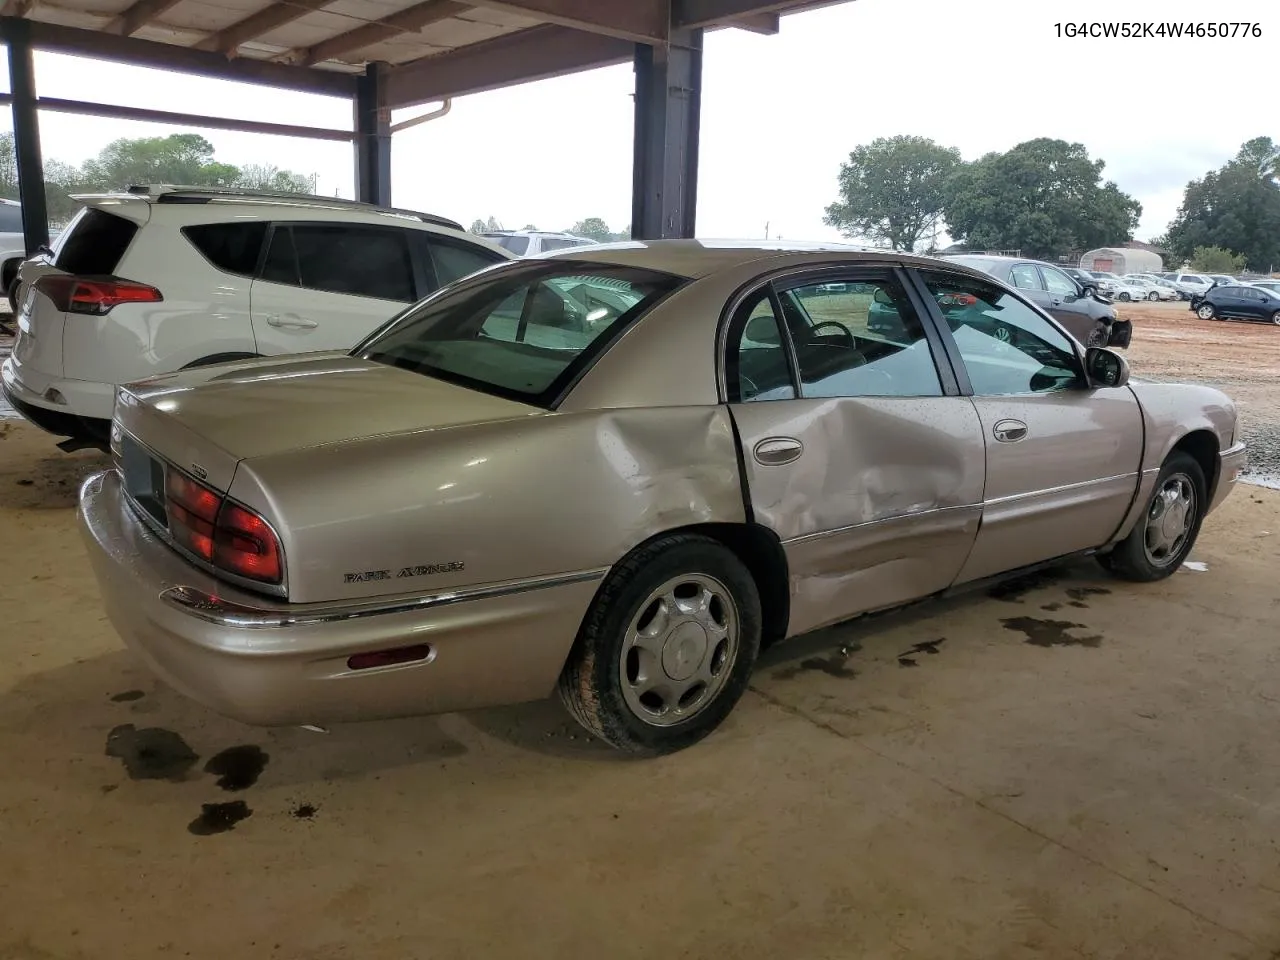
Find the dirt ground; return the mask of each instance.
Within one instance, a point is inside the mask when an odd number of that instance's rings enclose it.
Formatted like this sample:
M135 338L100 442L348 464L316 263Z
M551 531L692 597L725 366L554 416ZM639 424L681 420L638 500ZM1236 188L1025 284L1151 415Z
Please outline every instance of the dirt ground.
M1127 352L1134 377L1206 383L1225 390L1238 404L1244 437L1249 443L1250 472L1254 481L1280 487L1280 392L1274 387L1280 372L1280 330L1269 324L1229 321L1200 321L1184 303L1144 304L1116 304L1119 316L1134 321L1133 342Z
M1275 570L1280 559L1280 492L1242 486L1208 522L1191 568L1151 587L1115 583L1087 564L1006 589L801 639L771 651L728 724L699 747L660 761L625 761L583 736L554 702L467 714L337 727L329 733L253 729L218 717L163 688L120 644L105 621L74 523L77 480L103 463L97 454L62 455L32 427L0 422L0 795L0 960L143 960L180 957L250 960L408 960L491 957L758 958L1266 960L1280 955L1280 688L1277 671Z

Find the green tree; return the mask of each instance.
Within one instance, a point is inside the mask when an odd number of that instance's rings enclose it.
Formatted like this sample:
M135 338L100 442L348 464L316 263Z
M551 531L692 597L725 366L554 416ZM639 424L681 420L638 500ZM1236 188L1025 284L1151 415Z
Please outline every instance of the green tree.
M839 229L845 237L864 237L876 242L886 242L895 250L912 251L937 228L946 201L948 182L962 161L958 150L941 146L928 138L900 135L857 146L841 166L838 177L839 199L826 208L824 222Z
M216 162L213 157L214 149L210 142L198 134L189 133L149 138L123 138L110 143L94 158L86 162L83 169L84 181L100 189L115 190L139 184L162 183L203 186L235 186L241 171L233 165Z
M1205 273L1235 275L1243 271L1246 265L1246 257L1241 254L1235 254L1228 250L1218 247L1206 247L1202 246L1194 249L1190 260L1192 269L1198 272Z
M597 217L590 217L574 224L568 232L601 242L608 242L614 239L614 235L604 220Z
M469 228L469 232L477 235L486 232L486 225L484 220L478 218L473 221Z
M1122 243L1130 239L1143 210L1139 202L1120 191L1113 182L1101 180L1105 162L1090 159L1084 145L1055 139L1041 138L1019 144L1004 154L990 153L960 168L950 181L944 213L951 237L975 249L1018 249L1028 256L1051 259L1075 250Z
M310 194L314 193L314 182L311 176L284 170L270 164L249 164L240 169L239 174L234 185L239 188L255 190L289 193Z
M1270 138L1262 137L1244 143L1236 157L1217 170L1188 183L1181 206L1169 228L1166 240L1170 249L1182 258L1190 258L1198 247L1215 247L1244 255L1247 265L1254 270L1266 271L1280 264L1280 192L1274 179L1275 163L1280 151Z

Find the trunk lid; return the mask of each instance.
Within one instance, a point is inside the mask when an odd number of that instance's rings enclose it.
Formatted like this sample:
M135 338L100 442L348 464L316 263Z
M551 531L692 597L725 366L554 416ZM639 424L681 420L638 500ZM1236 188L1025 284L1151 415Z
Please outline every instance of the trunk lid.
M250 361L199 368L144 381L121 389L116 415L121 426L157 454L224 492L229 485L239 460L374 436L453 427L465 424L545 414L543 410L374 362L335 352Z

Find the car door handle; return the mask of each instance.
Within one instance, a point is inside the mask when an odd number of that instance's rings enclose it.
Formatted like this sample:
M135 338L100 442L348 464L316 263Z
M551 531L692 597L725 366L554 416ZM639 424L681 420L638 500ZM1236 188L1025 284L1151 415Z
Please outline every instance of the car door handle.
M800 457L803 452L803 444L794 438L782 437L771 437L760 441L753 447L753 454L758 463L765 465L781 465L792 462Z
M319 325L316 321L293 314L273 314L266 318L269 325L281 328L299 328L304 329L315 328Z
M1050 299L1054 306L1060 306L1063 300L1059 297L1054 297Z
M993 435L997 441L1009 443L1020 441L1028 435L1028 427L1024 422L1012 419L1006 419L996 423L993 429Z

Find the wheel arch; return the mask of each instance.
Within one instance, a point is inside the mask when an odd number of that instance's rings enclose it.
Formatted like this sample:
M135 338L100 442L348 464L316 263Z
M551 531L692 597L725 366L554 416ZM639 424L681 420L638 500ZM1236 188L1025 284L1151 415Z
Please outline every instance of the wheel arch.
M1165 459L1177 452L1186 453L1196 461L1204 475L1208 502L1212 502L1218 481L1220 447L1217 435L1207 428L1198 428L1184 435L1173 445Z

